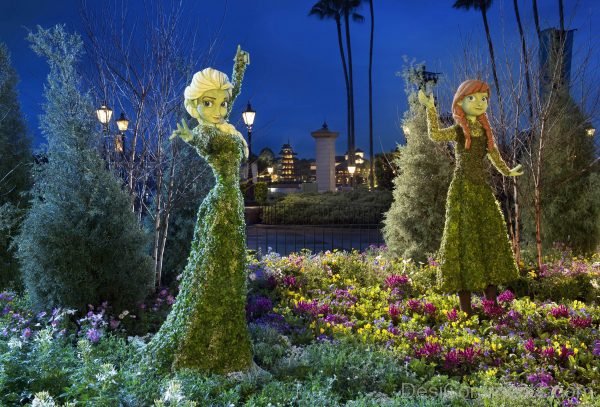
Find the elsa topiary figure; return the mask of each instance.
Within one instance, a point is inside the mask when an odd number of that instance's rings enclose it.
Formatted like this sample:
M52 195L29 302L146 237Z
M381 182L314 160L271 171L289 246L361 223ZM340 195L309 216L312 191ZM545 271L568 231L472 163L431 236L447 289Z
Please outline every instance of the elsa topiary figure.
M189 258L184 270L179 294L171 312L160 330L148 345L148 355L150 362L162 370L188 368L207 373L224 373L246 371L252 367L252 348L245 317L246 292L245 227L242 196L239 187L239 168L242 159L248 155L247 145L241 134L227 120L234 100L239 93L244 72L250 56L239 48L235 60L232 84L224 73L211 68L207 68L195 74L190 85L184 90L185 107L191 116L198 120L199 125L190 130L184 120L170 138L179 137L195 148L198 153L207 160L213 171L216 183L200 206Z
M467 80L460 85L454 96L452 104L452 111L456 124L440 130L437 114L432 96L428 96L421 90L418 95L420 103L426 107L427 113L429 136L434 141L455 141L456 166L447 196L445 225L439 254L441 266L437 281L445 292L458 292L461 310L471 315L471 291L484 290L486 299L496 301L497 285L511 281L518 277L518 271L509 240L503 215L489 182L489 175L484 162L485 155L503 176L522 176L521 164L511 170L500 156L486 113L490 92L489 86L480 80Z

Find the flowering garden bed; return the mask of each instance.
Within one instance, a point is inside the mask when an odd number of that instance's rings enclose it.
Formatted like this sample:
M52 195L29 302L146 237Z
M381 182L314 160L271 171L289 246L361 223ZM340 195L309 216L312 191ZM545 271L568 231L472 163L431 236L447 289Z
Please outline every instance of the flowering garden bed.
M76 402L92 405L289 405L351 405L355 406L404 405L600 405L600 305L600 258L573 258L566 250L551 259L540 275L523 267L522 278L500 293L497 304L474 297L475 314L469 318L458 310L458 297L435 291L436 262L431 259L427 265L386 257L385 248L373 248L362 253L328 252L317 254L303 253L282 257L274 253L250 260L247 314L255 348L255 360L269 375L200 376L186 371L165 378L139 366L139 355L151 332L156 331L173 301L173 295L166 289L138 309L112 313L107 304L91 308L84 317L65 310L35 313L27 310L26 300L8 293L0 294L0 405L28 404L47 405Z

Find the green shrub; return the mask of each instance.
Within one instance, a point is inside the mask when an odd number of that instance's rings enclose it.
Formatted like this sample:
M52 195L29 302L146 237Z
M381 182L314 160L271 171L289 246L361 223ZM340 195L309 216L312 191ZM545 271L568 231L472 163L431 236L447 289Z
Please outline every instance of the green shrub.
M361 189L350 191L338 192L290 194L286 195L274 205L264 208L263 217L263 223L272 224L308 224L319 225L342 224L378 224L382 220L384 212L388 210L391 203L391 192L384 190L369 191Z
M268 190L267 183L263 182L257 182L254 186L254 192L255 200L256 200L258 204L262 206L266 204L268 195Z

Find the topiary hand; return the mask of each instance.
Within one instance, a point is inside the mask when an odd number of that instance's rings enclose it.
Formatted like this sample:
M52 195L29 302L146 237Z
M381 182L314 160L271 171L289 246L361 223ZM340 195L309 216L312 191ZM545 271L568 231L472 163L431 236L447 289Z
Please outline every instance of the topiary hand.
M434 99L432 95L427 96L423 90L419 90L418 95L418 99L421 104L422 105L428 108L432 108L435 107Z
M193 137L193 135L186 122L183 118L181 124L177 123L177 129L173 131L173 132L169 138L171 140L179 136L180 138L186 142L190 142Z
M517 166L510 170L508 176L518 176L523 175L522 165L520 164L517 165Z

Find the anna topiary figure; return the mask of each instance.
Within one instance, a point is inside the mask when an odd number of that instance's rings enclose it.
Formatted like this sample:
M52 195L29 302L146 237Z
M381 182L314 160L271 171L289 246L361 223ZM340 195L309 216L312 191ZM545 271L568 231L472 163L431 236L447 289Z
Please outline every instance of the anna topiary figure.
M235 63L232 84L224 73L211 68L207 68L195 74L190 85L184 90L185 106L190 115L198 120L199 125L190 130L184 121L174 132L172 137L179 137L196 149L212 168L216 183L200 206L190 255L184 271L179 294L173 308L166 321L148 346L148 356L151 363L157 365L161 370L170 369L188 368L207 373L226 373L247 370L252 367L252 348L245 317L246 291L245 256L245 227L243 209L243 200L239 187L239 169L241 160L249 154L243 136L227 120L234 100L239 92L244 72L248 63L248 54L238 48Z
M440 261L439 284L445 292L458 292L461 309L468 314L472 314L471 301L471 291L485 290L486 299L496 301L497 285L512 281L518 277L518 271L509 240L504 217L488 180L489 175L483 159L487 157L501 174L508 176L522 175L521 164L511 170L500 156L486 113L490 91L488 84L478 80L467 80L460 85L454 96L452 107L453 116L457 124L441 130L433 98L419 90L419 101L426 107L429 136L435 141L453 141L455 145L456 165L447 196L445 225L439 255Z

